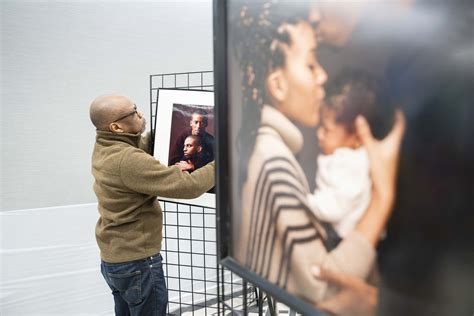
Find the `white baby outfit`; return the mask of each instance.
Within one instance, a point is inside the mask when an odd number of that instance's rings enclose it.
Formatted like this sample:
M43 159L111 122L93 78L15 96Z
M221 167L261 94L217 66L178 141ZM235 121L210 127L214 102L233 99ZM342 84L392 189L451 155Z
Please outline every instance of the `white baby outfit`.
M345 147L337 148L331 155L319 155L317 159L316 189L313 194L308 195L308 199L315 215L321 220L331 223L340 236L343 238L353 231L355 226L367 208L371 199L371 188L372 184L369 174L369 163L367 152L364 147L353 149Z

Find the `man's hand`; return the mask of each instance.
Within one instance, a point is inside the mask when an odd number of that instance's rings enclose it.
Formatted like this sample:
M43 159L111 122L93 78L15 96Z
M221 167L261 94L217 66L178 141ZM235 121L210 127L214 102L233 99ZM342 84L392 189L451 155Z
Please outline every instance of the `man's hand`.
M316 307L333 315L346 315L357 316L368 315L370 316L375 315L376 309L378 289L368 284L362 279L345 274L324 269L313 265L312 270L313 275L318 279L329 283L338 287L339 291L336 295L331 298L316 305Z
M401 143L405 129L406 122L403 113L397 109L394 125L389 134L383 140L378 140L373 137L368 123L360 114L356 119L356 131L367 151L369 160L370 169L370 173L373 185L372 190L372 198L368 208L356 226L356 231L364 237L374 248L378 243L379 239L392 212L395 199L397 169Z
M375 191L385 197L390 196L392 199L395 195L395 187L400 147L405 129L406 125L405 117L401 111L397 110L395 114L395 120L393 128L387 136L381 140L376 140L373 136L369 125L366 119L360 115L356 118L355 124L357 133L367 151L370 163L370 171Z
M175 164L175 165L183 171L187 171L189 172L194 171L195 167L193 163L189 161L180 161Z

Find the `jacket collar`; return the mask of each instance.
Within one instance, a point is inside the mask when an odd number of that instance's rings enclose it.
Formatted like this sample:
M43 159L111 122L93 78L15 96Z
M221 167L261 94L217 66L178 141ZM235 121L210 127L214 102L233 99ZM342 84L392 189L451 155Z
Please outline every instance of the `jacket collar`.
M96 135L96 141L104 140L109 141L114 141L123 142L138 148L139 146L140 141L141 137L141 133L134 134L126 133L113 133L108 131L104 131L96 130L97 134Z
M279 134L283 141L292 152L294 154L298 153L302 149L303 143L303 138L302 134L298 128L284 115L273 107L268 105L264 105L262 109L262 127L268 126L274 130Z

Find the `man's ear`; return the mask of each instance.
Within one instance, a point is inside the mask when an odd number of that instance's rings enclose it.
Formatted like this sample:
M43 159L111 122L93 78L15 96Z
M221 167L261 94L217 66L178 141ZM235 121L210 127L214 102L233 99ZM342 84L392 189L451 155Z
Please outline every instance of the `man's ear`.
M198 146L197 148L197 152L200 153L202 150L202 146Z
M115 122L109 124L109 130L114 133L123 133L124 131L120 125L121 124L119 124Z
M282 102L286 97L288 90L288 86L286 81L283 75L282 69L277 69L269 74L268 79L267 77L266 84L267 88L270 97L278 102Z

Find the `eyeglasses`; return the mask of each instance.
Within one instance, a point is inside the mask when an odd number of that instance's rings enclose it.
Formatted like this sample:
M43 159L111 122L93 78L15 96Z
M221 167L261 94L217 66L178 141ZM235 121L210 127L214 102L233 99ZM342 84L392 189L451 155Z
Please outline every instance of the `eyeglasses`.
M117 122L126 118L135 114L138 114L138 112L136 104L134 104L134 108L133 112L130 113L115 120L114 122Z

